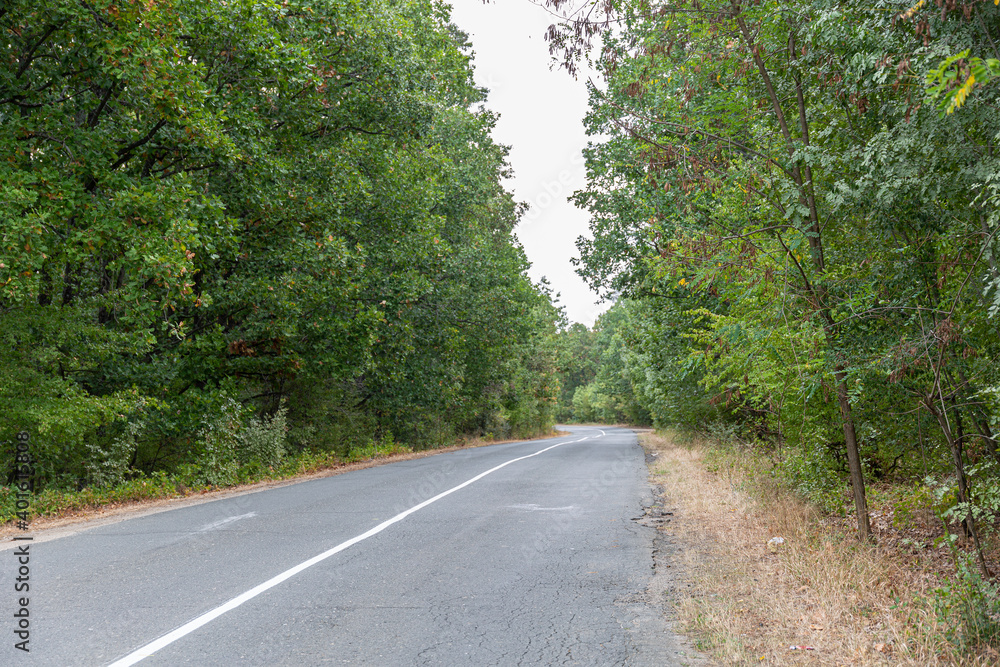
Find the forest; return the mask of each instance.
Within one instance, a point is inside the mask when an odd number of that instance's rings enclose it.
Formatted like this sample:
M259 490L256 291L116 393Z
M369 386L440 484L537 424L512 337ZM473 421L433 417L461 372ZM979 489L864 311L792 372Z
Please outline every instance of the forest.
M1000 114L1000 9L996 2L712 1L604 0L550 28L552 54L571 72L597 69L590 81L588 184L574 200L590 211L592 237L579 239L579 272L614 305L592 331L580 326L561 333L560 418L680 426L755 447L770 456L779 479L828 512L850 515L861 541L872 539L868 492L894 488L896 508L933 508L954 541L967 545L958 568L994 597L974 599L973 616L1000 609L994 586L1000 510L1000 270L997 263L1000 250Z
M30 434L35 492L165 484L186 488L229 484L314 457L350 459L372 451L439 446L465 434L499 437L529 436L550 429L554 415L553 357L547 342L562 317L547 287L527 278L527 260L512 231L523 209L501 185L509 170L506 148L490 138L497 117L481 105L487 92L474 84L468 38L451 23L447 6L435 0L95 0L13 0L0 6L0 361L0 432L8 484L13 480L15 434ZM13 491L4 486L5 519L13 512Z
M650 424L704 433L766 452L783 484L832 514L848 514L860 542L871 541L870 493L895 484L897 507L932 507L963 554L962 572L1000 607L994 578L1000 521L1000 113L1000 5L995 1L597 0L569 13L570 0L538 0L562 18L547 33L554 60L589 87L587 183L572 199L591 215L591 236L579 239L578 271L612 307L591 327L567 323L548 284L533 282L514 230L525 209L505 188L508 150L490 137L497 120L473 78L471 46L440 0L7 0L0 9L0 437L6 484L13 483L16 434L30 433L35 491L56 494L96 489L203 488L380 452L437 447L461 437L516 438L548 433L556 421ZM14 518L13 486L0 487L2 518Z

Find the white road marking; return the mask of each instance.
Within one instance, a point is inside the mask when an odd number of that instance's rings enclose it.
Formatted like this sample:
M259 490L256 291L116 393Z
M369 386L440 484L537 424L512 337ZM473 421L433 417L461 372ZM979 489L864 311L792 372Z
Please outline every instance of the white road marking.
M548 507L542 507L536 504L520 504L509 506L510 508L528 511L569 511L575 509L577 506L555 507L550 508Z
M199 616L160 638L138 649L109 665L109 667L128 667L137 663L226 613L310 567L340 552L381 532L423 508L513 463L537 456L557 447L582 441L590 438L585 437L579 439L555 444L531 454L509 460L398 514L369 530L283 572L219 606Z
M257 515L256 512L252 512L245 514L226 518L206 525L196 531L197 532L205 532L217 529L227 524L240 520L253 517Z

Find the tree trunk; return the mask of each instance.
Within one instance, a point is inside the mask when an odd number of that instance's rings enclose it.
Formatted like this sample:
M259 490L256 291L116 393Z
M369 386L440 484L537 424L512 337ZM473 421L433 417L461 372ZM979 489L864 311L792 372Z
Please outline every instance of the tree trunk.
M861 541L870 541L872 536L869 515L867 507L863 470L850 405L846 381L846 374L842 369L838 369L835 374L837 384L836 389L838 402L841 414L852 489L858 525L858 536Z
M801 146L810 146L809 124L806 112L805 91L801 78L793 75L799 132L797 141L792 134L792 125L783 110L781 100L764 60L765 52L760 49L752 31L742 17L742 5L736 0L731 0L732 16L750 52L765 88L790 161L790 168L788 172L795 184L802 204L808 210L807 236L813 264L820 279L827 274L819 213L811 168L806 164L804 172L794 158L796 150ZM871 540L871 530L865 495L864 478L846 383L846 373L842 365L838 364L834 373L837 385L837 398L841 414L857 516L859 540L866 541ZM806 292L810 294L823 319L827 340L836 340L836 325L829 306L827 288L821 283L815 286L800 268ZM790 57L795 58L795 34L793 29L789 36Z
M997 443L985 413L974 406L972 408L972 420L979 429L979 436L984 446L990 454L995 460L1000 461L1000 452L998 454ZM963 372L959 368L957 375L969 393L975 394L976 390L969 381Z
M936 418L953 455L953 461L958 481L958 492L957 496L958 502L964 504L968 503L968 491L967 480L964 470L964 463L961 442L955 439L945 412L934 407L935 397L931 395L924 400L924 404ZM973 514L970 507L964 520L966 531L972 538L982 576L987 579L992 578L992 574L986 566Z

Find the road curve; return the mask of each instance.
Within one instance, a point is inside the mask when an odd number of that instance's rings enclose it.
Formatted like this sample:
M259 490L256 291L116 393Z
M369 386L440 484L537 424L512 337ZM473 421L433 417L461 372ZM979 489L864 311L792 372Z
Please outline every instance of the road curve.
M631 430L567 426L570 436L476 448L390 464L144 516L31 545L30 654L14 648L19 594L13 589L18 567L14 549L0 550L0 609L7 620L0 657L1 664L153 666L198 665L677 665L677 653L660 615L643 601L651 575L653 530L635 523L651 500L643 454Z

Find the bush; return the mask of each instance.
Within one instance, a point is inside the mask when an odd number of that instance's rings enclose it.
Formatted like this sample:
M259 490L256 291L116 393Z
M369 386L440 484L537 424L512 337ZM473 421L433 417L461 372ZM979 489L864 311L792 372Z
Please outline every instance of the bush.
M927 523L936 518L944 508L940 504L931 484L933 480L929 479L924 482L912 487L901 487L895 498L891 499L893 511L893 523L895 527L902 528L913 524L918 521Z
M387 457L395 454L410 453L413 451L411 448L400 444L390 439L386 439L381 441L373 440L361 447L353 448L346 459L348 463Z
M274 415L260 419L253 417L238 431L236 451L237 459L242 466L255 463L265 468L278 468L284 456L287 431L287 410L283 405Z
M93 486L104 487L113 486L126 480L130 473L133 454L136 450L138 439L143 429L143 422L132 419L124 425L119 434L107 443L89 442L84 443L87 453L85 465L87 479Z
M319 382L296 381L291 388L286 419L288 426L285 449L296 454L308 451L334 453L343 456L353 447L362 446L374 437L378 426L376 416L356 407L362 399L356 387L331 381Z
M778 471L786 480L790 488L825 512L831 514L843 514L845 481L823 446L804 446L785 449L782 460L777 464Z
M238 464L236 452L240 441L239 434L243 424L245 409L240 403L228 396L221 402L219 414L203 416L202 427L197 433L198 445L194 462L183 464L178 468L180 478L186 485L195 486L209 485L214 486L222 486L234 484L237 480Z
M956 647L960 653L972 653L975 649L985 646L1000 647L1000 584L994 581L984 581L972 556L962 556L957 559L957 571L955 580L935 590L935 611L942 626L948 628L947 637Z

